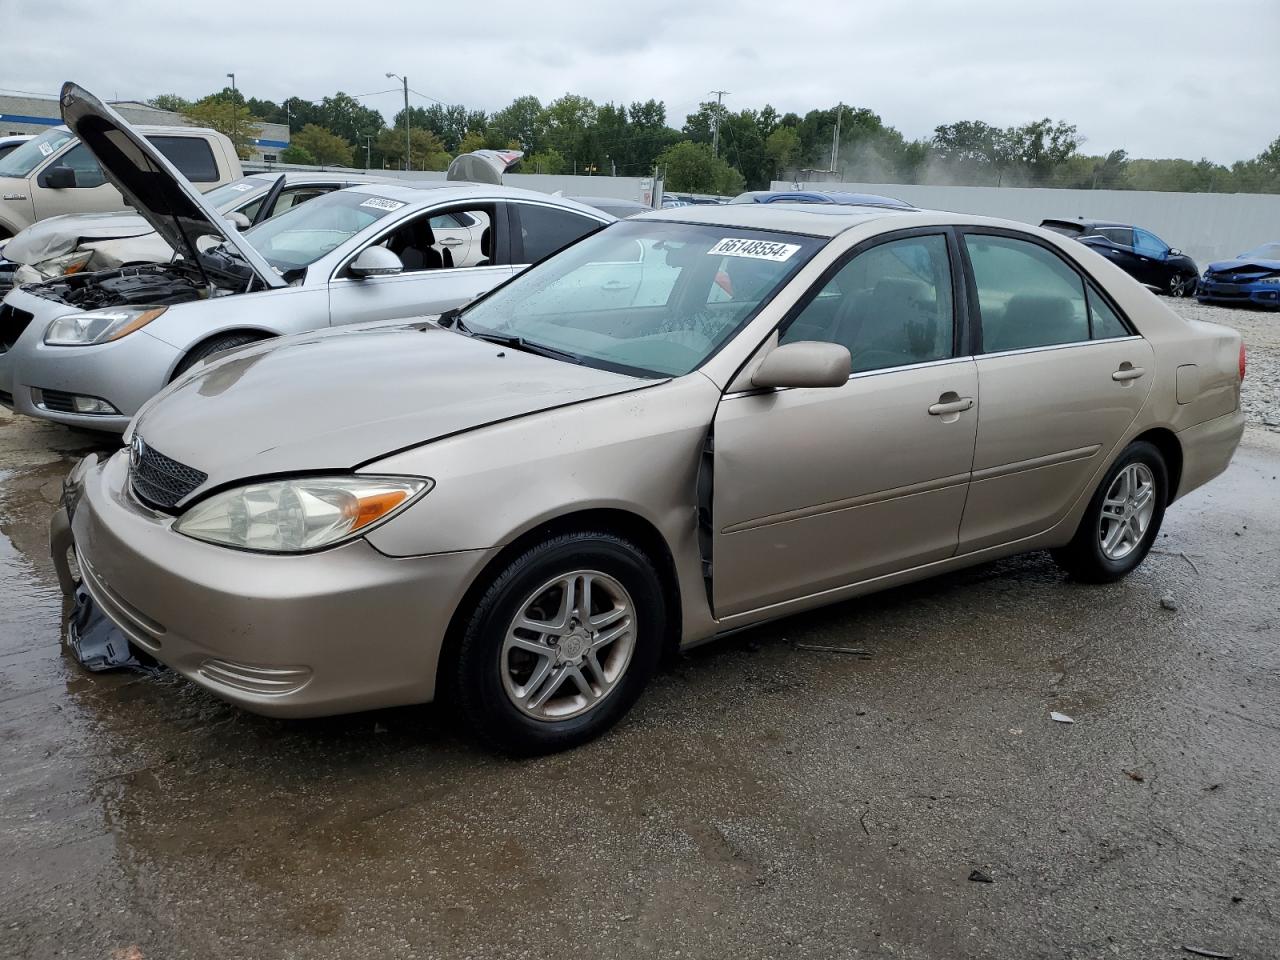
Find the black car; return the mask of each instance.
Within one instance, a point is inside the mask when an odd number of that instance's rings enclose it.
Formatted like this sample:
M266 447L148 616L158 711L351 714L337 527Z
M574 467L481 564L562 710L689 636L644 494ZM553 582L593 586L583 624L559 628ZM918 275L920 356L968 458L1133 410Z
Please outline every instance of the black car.
M1199 270L1193 260L1149 231L1135 225L1079 219L1046 219L1041 222L1041 227L1076 239L1094 249L1140 282L1174 297L1190 296L1196 292Z

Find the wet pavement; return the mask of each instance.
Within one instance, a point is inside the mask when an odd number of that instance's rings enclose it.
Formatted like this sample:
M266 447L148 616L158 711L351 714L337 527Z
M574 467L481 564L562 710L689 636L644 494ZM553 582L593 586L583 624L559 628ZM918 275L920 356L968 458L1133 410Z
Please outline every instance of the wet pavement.
M629 719L604 739L568 754L518 763L488 755L455 734L449 715L424 707L313 721L273 721L239 712L174 676L86 675L59 647L65 610L46 550L46 521L65 471L94 437L0 416L0 958L285 958L624 957L1177 958L1186 945L1257 960L1280 957L1280 435L1252 427L1228 474L1171 508L1154 555L1124 583L1095 588L1069 583L1043 554L1000 562L759 628L690 653L658 677ZM808 651L796 644L858 646L865 657Z

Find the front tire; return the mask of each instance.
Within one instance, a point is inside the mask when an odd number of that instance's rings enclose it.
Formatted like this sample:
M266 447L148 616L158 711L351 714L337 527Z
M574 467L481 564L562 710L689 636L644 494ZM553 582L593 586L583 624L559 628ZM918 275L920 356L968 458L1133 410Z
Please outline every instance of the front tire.
M263 339L262 335L249 333L234 333L213 338L195 347L180 361L175 370L172 379L176 379L200 361L219 353L227 351Z
M1169 296L1176 298L1183 298L1194 294L1197 283L1197 277L1187 274L1174 274L1168 282L1167 289Z
M463 629L458 649L450 664L442 666L441 681L469 727L487 744L517 756L547 753L574 747L603 733L623 717L638 698L657 665L666 629L666 608L661 582L652 562L634 543L603 531L563 534L530 548L500 571L480 598Z
M1114 582L1126 576L1142 562L1159 532L1169 495L1167 466L1158 448L1146 441L1137 441L1129 445L1107 472L1085 511L1075 535L1068 546L1051 551L1054 561L1076 580L1092 583Z

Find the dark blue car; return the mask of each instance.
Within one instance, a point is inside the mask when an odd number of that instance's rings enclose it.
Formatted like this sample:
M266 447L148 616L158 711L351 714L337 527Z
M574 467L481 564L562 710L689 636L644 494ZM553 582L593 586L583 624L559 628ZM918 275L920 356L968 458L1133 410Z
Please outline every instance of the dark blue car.
M1265 244L1234 259L1209 264L1199 282L1196 298L1201 302L1250 304L1273 309L1280 309L1280 241Z
M728 202L733 204L746 203L822 203L886 207L900 209L916 209L913 205L899 199L869 194L843 192L801 191L753 191L741 194Z

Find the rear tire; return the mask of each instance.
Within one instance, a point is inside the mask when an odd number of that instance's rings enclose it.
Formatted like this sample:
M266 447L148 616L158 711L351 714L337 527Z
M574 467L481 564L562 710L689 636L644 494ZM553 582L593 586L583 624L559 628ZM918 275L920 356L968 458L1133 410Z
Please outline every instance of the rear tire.
M490 583L464 625L456 654L440 667L439 686L477 736L489 745L512 755L544 754L571 748L600 735L623 717L637 700L656 667L666 628L666 610L661 582L652 562L635 544L603 531L563 534L531 548L510 562ZM543 625L547 630L530 629L521 624Z
M1106 473L1091 500L1070 543L1050 552L1056 563L1075 579L1089 583L1113 582L1126 576L1142 562L1159 532L1169 495L1168 469L1158 447L1146 441L1137 441L1129 445Z
M176 368L172 379L176 379L199 362L213 355L264 339L263 335L247 333L234 333L212 338L194 348L183 358Z

